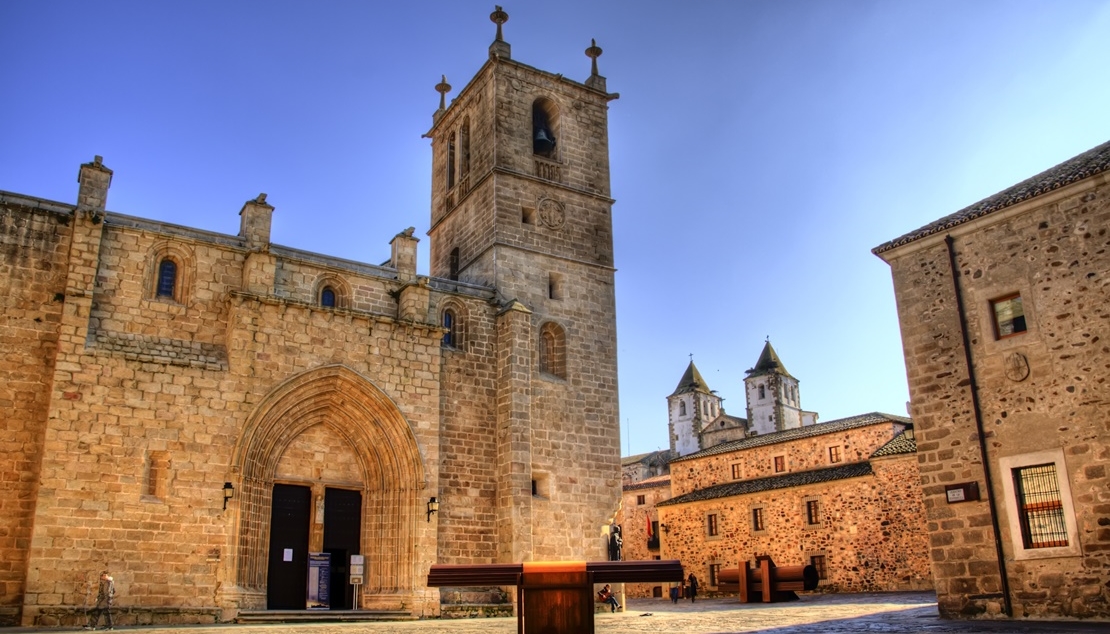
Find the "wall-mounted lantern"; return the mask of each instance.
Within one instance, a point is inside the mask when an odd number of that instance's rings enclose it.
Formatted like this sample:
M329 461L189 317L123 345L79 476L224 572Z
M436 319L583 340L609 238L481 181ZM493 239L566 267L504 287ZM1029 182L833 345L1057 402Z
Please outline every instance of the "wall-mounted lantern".
M439 509L439 503L436 497L431 497L427 504L427 521L430 522L430 518L432 514L436 513Z
M669 534L669 527L665 524L660 524L660 527L665 534Z
M228 501L234 498L234 489L233 485L229 482L225 482L222 489L223 495L223 509L226 510Z

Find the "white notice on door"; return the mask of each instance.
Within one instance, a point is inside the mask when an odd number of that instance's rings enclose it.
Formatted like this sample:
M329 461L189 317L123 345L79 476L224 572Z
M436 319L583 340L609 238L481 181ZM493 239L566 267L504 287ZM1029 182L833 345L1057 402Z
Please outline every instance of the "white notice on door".
M283 549L283 562L291 562L293 558L293 549L289 548Z

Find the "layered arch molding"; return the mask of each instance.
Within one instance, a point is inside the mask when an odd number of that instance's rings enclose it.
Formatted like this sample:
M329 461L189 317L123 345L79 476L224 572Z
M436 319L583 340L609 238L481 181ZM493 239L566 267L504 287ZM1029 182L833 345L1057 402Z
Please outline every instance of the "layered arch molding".
M238 478L239 524L235 570L236 583L242 589L262 591L266 584L272 494L279 462L289 445L304 431L320 424L352 448L357 460L356 471L361 474L363 500L362 547L367 563L365 593L407 593L414 588L414 559L418 518L422 518L417 501L426 483L423 459L411 427L394 402L380 389L358 373L342 365L330 365L298 374L273 389L253 410L236 445L232 467Z

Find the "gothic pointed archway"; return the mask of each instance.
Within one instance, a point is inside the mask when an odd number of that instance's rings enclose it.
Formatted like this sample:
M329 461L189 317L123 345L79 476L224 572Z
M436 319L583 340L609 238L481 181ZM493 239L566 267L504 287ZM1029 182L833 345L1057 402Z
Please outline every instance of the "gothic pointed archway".
M422 455L409 424L393 401L370 381L345 366L331 364L292 377L271 391L256 407L245 424L234 450L232 469L237 478L239 517L233 572L236 587L249 594L265 595L272 496L278 464L287 447L305 431L320 424L352 450L362 485L363 508L362 549L368 563L363 594L407 595L415 589L414 562L419 496L426 483Z

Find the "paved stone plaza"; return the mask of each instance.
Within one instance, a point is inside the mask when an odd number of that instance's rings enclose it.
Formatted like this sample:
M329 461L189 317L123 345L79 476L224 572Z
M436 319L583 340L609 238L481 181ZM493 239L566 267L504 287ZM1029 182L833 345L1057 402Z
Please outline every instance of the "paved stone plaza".
M965 633L1004 634L1093 633L1110 631L1110 622L951 621L938 618L934 593L910 592L906 593L803 596L797 603L739 605L735 599L702 599L693 604L683 601L676 605L665 599L632 599L624 613L597 615L597 634L728 633L734 632L791 633ZM187 632L191 634L376 634L395 633L506 634L516 633L516 621L512 618L474 619L371 623L347 623L154 627L121 627L116 630L155 634ZM5 632L64 631L52 629L14 628Z

